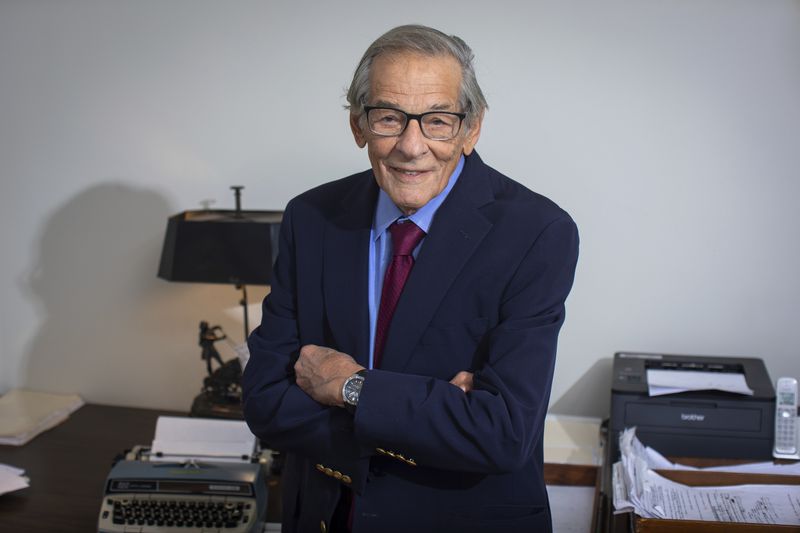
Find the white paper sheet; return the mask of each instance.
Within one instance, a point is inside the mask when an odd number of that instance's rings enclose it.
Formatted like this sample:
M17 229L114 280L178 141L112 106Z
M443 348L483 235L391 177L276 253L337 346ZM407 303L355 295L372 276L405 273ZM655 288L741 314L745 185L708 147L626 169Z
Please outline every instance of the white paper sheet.
M244 421L160 416L157 422L155 435L151 448L150 460L167 462L204 461L225 461L248 462L255 450L256 440Z
M647 369L647 375L648 391L650 396L655 396L689 391L710 390L717 390L748 395L753 395L754 391L748 387L744 375L739 373L677 370Z
M800 475L800 462L786 463L761 462L732 465L725 465L699 468L678 463L673 463L667 459L657 451L649 447L645 447L646 459L648 465L651 469L664 470L692 470L749 473L757 473L779 475Z
M11 492L29 487L29 479L24 476L24 470L8 465L0 464L0 495L6 493Z

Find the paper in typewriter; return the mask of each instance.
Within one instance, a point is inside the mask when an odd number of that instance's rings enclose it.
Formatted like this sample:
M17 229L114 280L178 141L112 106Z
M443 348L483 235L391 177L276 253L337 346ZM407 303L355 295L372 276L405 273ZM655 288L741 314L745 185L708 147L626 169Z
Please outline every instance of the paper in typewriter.
M249 462L255 450L256 440L244 421L179 417L170 417L160 416L157 422L155 435L151 448L150 461L184 462L193 460L197 462L222 461Z

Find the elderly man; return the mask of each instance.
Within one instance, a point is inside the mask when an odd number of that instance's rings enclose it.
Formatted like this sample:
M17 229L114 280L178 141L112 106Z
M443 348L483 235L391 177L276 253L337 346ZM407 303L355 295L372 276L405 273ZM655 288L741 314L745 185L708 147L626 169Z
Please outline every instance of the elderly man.
M542 436L554 367L557 339L576 266L578 239L575 223L559 206L488 167L475 152L486 103L474 73L471 49L460 39L423 26L401 26L390 31L371 44L357 68L348 95L351 128L358 147L366 147L372 169L316 188L293 199L286 208L271 293L264 302L262 324L249 339L251 357L244 374L245 417L254 433L287 456L283 475L283 531L424 532L540 532L552 529L543 475Z

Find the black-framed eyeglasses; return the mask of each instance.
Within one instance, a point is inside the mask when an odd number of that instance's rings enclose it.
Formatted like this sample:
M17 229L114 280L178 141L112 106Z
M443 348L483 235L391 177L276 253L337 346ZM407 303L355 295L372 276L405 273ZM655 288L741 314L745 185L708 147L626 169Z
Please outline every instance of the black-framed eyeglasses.
M376 106L364 106L365 111L370 131L378 136L398 136L403 133L411 120L417 120L423 135L427 138L433 140L450 140L458 135L462 123L467 113L460 113L440 111L431 111L419 114L411 114L395 108Z

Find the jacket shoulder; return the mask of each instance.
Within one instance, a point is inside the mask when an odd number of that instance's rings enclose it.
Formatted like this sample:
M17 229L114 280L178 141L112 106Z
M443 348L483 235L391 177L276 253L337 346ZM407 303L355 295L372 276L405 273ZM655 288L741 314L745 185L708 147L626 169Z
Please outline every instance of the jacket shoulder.
M483 169L484 177L494 196L494 201L484 207L483 211L486 216L495 222L503 221L521 227L532 228L537 226L544 227L557 220L565 221L574 226L574 222L569 214L555 202L549 198L528 188L524 185L489 166L484 164Z

